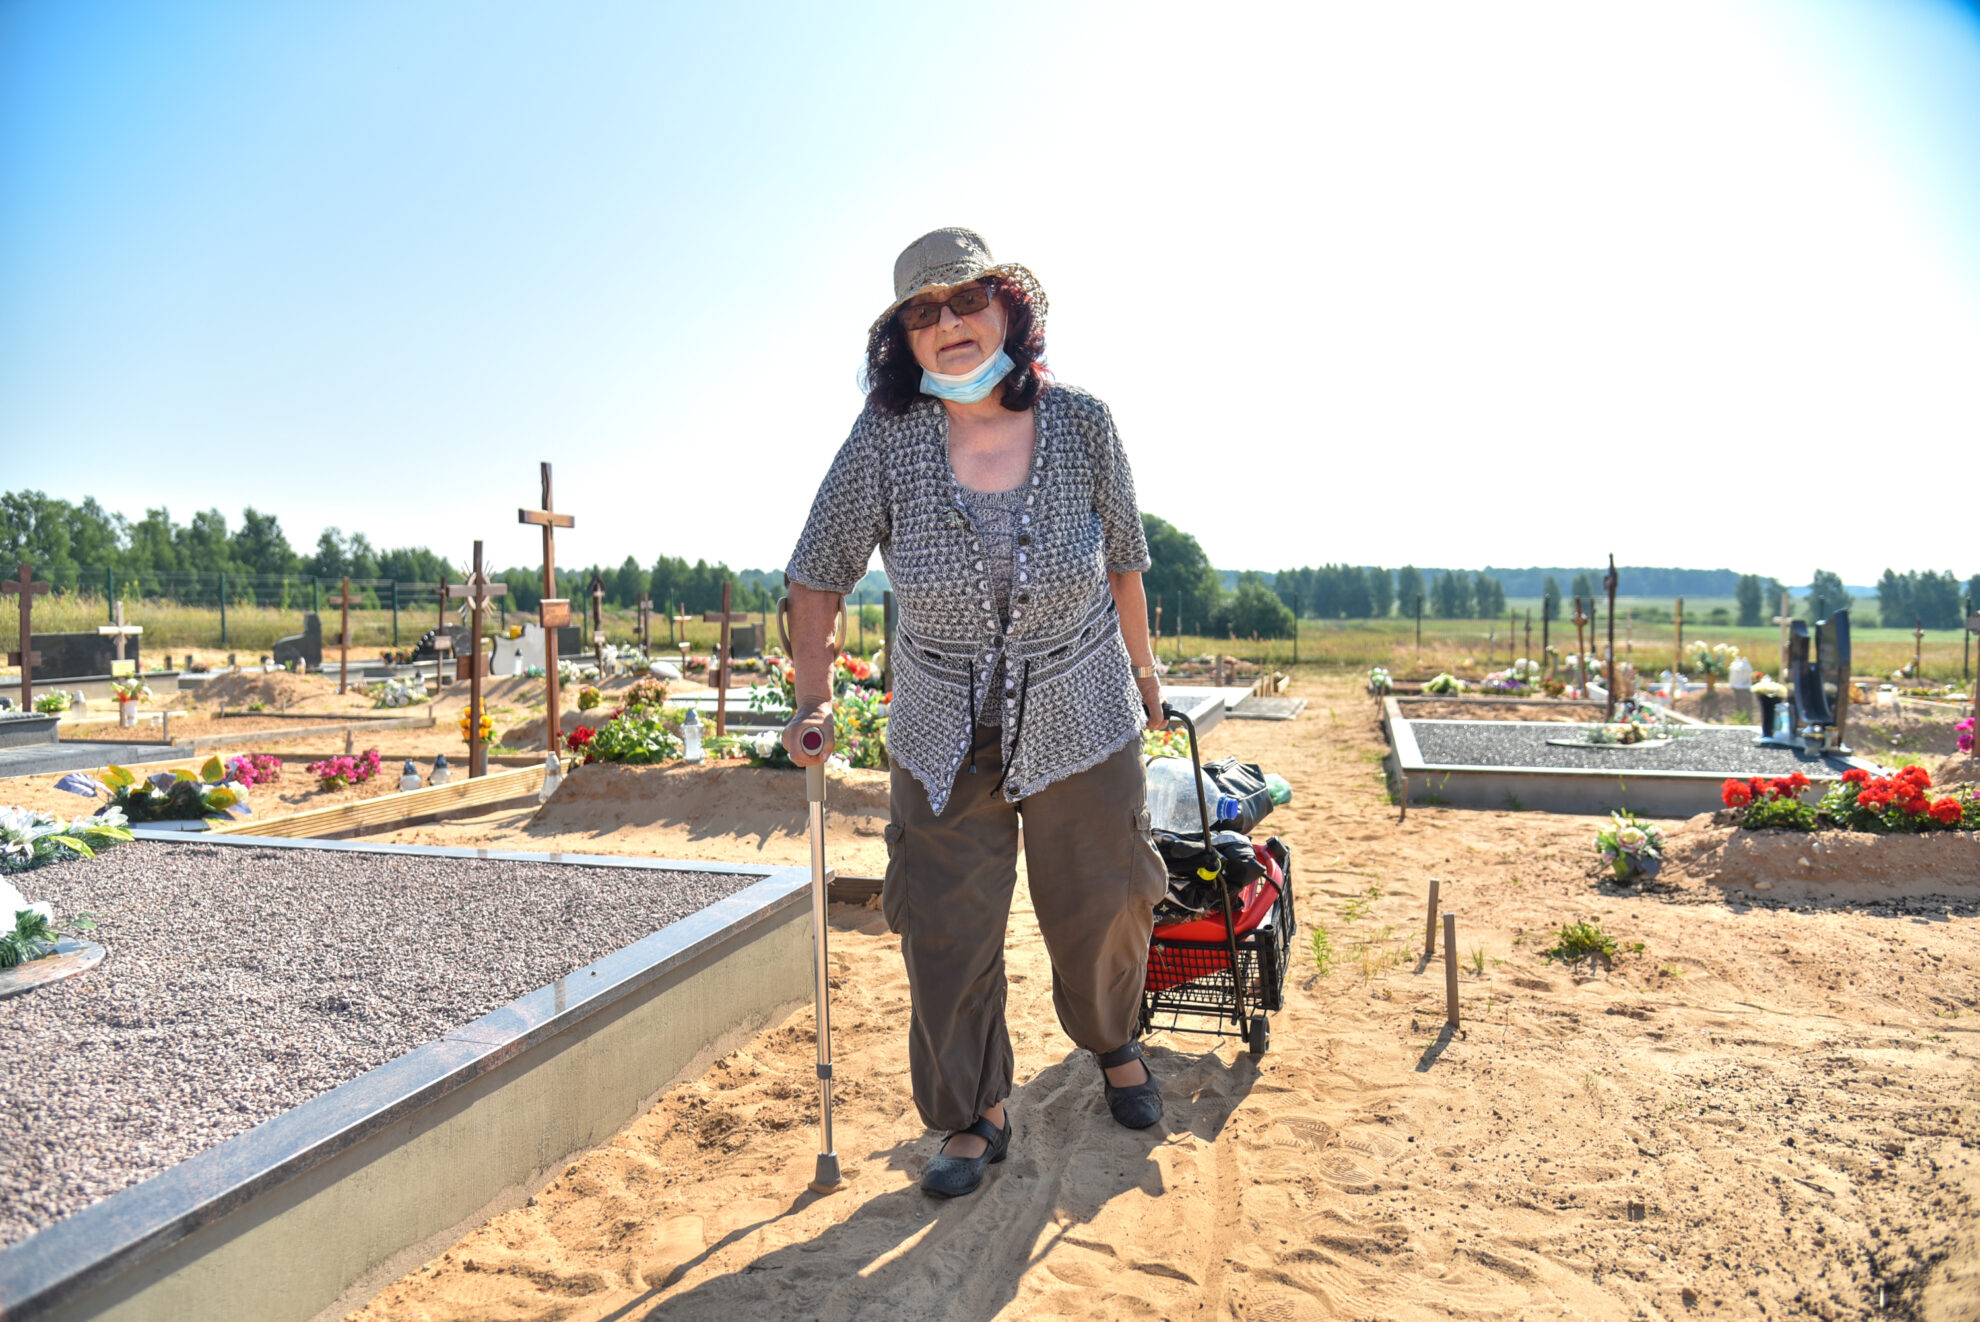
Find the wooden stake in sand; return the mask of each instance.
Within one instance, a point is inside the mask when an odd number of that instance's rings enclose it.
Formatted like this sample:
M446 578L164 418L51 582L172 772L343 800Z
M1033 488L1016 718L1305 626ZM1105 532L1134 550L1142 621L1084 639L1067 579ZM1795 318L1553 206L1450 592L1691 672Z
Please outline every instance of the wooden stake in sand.
M339 596L328 600L326 604L339 607L341 611L340 631L338 638L340 664L339 695L347 693L348 650L351 639L349 621L349 608L352 603L348 576L341 579L341 591Z
M480 734L482 714L482 679L488 672L488 660L480 650L484 610L490 599L506 595L508 588L506 583L491 583L484 573L482 555L483 542L476 540L474 546L472 570L467 582L451 590L456 597L467 601L470 609L470 637L465 656L459 657L458 664L467 667L470 686L470 698L468 731L470 779L487 775L487 747Z
M1456 936L1456 917L1454 913L1446 913L1443 918L1445 949L1445 974L1447 1005L1447 1025L1453 1029L1460 1027L1459 992L1459 969Z
M733 582L725 579L722 589L722 608L720 612L704 612L703 622L720 623L720 641L716 654L711 657L709 670L711 683L717 690L717 707L716 734L720 736L726 733L726 700L730 677L729 666L732 623L748 623L747 613L731 612Z
M541 525L543 546L543 595L538 611L544 638L547 722L546 735L547 750L555 754L561 741L561 717L558 681L557 630L570 622L569 599L558 599L554 565L554 529L574 527L574 516L555 512L552 502L552 472L550 463L544 461L541 465L542 508L537 510L519 509L519 523Z
M46 581L35 581L32 565L23 563L18 565L17 579L0 582L0 592L19 595L19 650L9 654L9 663L21 667L21 712L33 713L32 669L42 660L41 654L32 647L31 603L34 596L47 594L50 589Z
M1428 913L1426 924L1425 959L1435 955L1440 884L1440 879L1432 877L1429 882Z

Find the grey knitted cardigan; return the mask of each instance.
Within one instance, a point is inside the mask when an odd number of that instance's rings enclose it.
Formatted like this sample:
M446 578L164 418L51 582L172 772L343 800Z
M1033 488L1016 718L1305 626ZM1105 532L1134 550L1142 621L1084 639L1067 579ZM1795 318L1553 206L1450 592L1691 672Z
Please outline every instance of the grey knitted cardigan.
M896 640L889 658L894 687L886 738L891 756L921 783L936 814L942 811L971 744L973 717L990 701L1001 703L1005 798L1014 802L1104 760L1137 737L1145 720L1106 574L1145 570L1150 564L1129 465L1107 406L1085 391L1051 382L1036 402L1036 441L1019 521L1008 622L998 619L981 539L966 512L949 458L947 412L926 396L897 417L869 407L861 414L822 482L786 573L795 583L842 595L854 588L877 545L897 602ZM1001 656L1005 661L1004 693L984 692Z

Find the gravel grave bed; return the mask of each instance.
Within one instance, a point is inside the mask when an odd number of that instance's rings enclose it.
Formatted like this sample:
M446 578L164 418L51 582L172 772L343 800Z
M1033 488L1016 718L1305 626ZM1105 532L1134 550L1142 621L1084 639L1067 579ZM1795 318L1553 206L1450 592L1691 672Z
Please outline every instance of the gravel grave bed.
M0 1245L8 1244L356 1077L752 884L757 876L540 863L137 841L101 855L35 870L20 877L31 899L52 900L58 916L91 913L109 957L96 970L0 1003L0 1050L11 1060L0 1123Z
M1426 766L1469 765L1627 771L1657 770L1740 776L1785 776L1797 770L1815 780L1837 778L1847 765L1840 760L1820 758L1794 750L1755 745L1753 728L1689 728L1672 743L1657 748L1615 747L1566 748L1549 745L1548 739L1573 738L1594 726L1569 723L1413 720L1409 722Z

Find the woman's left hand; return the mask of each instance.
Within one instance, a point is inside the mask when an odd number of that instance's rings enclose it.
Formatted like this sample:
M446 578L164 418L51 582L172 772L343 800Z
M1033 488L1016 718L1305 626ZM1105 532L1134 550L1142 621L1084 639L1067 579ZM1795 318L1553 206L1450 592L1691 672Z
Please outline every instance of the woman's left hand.
M1164 731L1167 727L1167 719L1163 714L1160 693L1160 681L1157 677L1136 678L1136 684L1146 712L1145 728L1150 731Z

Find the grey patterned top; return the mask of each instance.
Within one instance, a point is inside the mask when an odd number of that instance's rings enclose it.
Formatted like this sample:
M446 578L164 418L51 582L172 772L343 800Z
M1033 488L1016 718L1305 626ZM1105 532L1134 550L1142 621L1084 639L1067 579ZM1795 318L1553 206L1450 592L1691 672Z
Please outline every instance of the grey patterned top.
M1017 529L1025 486L1001 492L981 492L965 487L959 489L965 511L983 542L996 615L1000 622L1007 625L1014 577ZM979 722L990 725L1001 725L1001 702L991 701L982 703L978 713ZM986 685L986 693L996 695L1003 689L1004 665L1000 658Z
M947 416L939 402L925 397L899 417L871 408L863 411L825 476L786 572L797 583L842 595L851 591L878 546L895 595L899 619L890 664L894 685L887 739L891 756L925 787L933 811L940 814L971 744L971 706L1000 703L1006 798L1015 801L1100 762L1137 737L1145 718L1108 584L1107 573L1141 571L1150 566L1130 468L1110 413L1102 402L1078 388L1052 382L1038 396L1032 470L1023 487L1007 564L1014 589L1006 611L999 609L990 569L992 551L971 521L949 460ZM1009 676L999 693L989 685L1001 662Z

